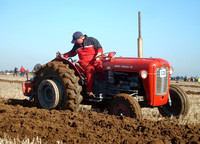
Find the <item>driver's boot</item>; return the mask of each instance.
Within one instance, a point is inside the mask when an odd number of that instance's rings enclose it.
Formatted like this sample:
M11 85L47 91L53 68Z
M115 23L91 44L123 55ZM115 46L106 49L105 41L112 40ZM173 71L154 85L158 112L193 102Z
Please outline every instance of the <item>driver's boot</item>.
M95 94L94 96L93 92L87 92L87 98L95 98Z

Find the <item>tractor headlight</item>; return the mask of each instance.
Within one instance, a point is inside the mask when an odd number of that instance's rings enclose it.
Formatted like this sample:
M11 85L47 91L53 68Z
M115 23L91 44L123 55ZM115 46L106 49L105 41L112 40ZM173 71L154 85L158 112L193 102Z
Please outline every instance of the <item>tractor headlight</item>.
M139 76L143 79L146 79L147 77L147 71L145 70L141 70L139 75L141 75Z
M170 74L171 76L174 72L174 71L173 67L170 67Z

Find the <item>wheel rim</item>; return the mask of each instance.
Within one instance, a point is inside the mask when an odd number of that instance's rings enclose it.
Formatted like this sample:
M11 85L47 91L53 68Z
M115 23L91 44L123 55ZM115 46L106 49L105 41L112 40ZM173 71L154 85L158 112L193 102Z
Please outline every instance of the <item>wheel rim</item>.
M60 100L62 95L62 91L60 85L56 82L52 80L45 80L43 81L39 84L38 91L37 90L38 94L38 99L40 103L41 106L46 109L50 109L55 108L58 104Z
M131 115L128 107L124 104L116 104L114 108L114 115L123 116L121 115L126 116L130 117Z
M44 94L44 98L47 102L51 102L53 98L53 95L55 95L55 92L50 89L49 86L47 86L42 89L43 96Z

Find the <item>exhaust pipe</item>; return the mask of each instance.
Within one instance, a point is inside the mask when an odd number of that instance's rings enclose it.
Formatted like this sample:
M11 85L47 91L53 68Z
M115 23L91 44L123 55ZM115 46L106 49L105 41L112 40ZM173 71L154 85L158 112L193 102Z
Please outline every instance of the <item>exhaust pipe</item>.
M142 13L138 12L138 16L139 20L138 18L139 22L139 31L138 44L138 57L141 58L143 57L143 48L141 34L141 14Z

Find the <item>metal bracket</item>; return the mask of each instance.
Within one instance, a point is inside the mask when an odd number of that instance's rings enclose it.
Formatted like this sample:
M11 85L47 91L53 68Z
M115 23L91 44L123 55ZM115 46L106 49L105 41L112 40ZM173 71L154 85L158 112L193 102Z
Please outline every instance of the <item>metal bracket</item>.
M169 93L168 100L169 106L172 106L172 103L171 98Z

